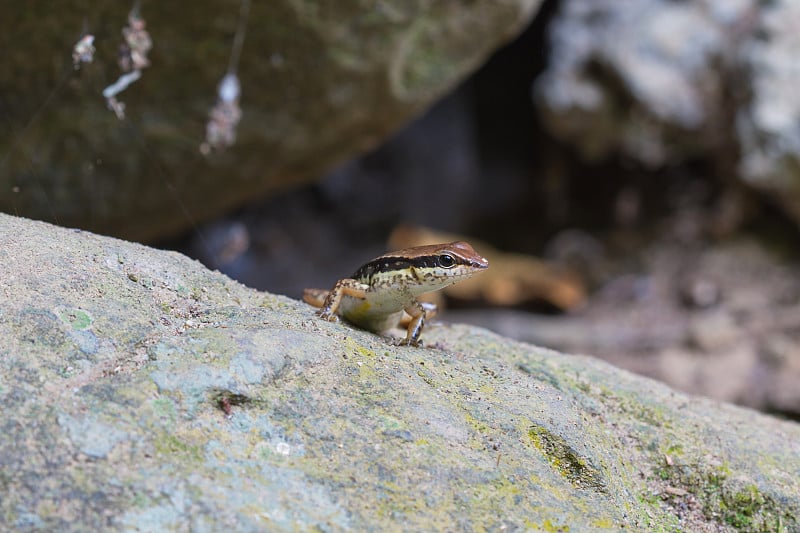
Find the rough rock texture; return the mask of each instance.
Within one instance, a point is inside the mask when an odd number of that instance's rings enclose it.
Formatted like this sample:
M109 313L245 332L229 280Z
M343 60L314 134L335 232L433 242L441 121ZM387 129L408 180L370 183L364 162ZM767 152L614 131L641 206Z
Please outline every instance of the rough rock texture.
M799 45L800 4L787 0L760 2L756 0L700 0L688 3L663 0L563 0L550 29L550 65L535 86L535 95L550 130L559 137L574 143L587 157L598 158L616 151L650 166L669 164L697 155L712 156L725 178L735 175L750 185L771 194L796 220L800 219L800 94L796 89L800 82L795 53Z
M217 85L227 69L241 2L143 3L140 12L154 43L141 79L118 96L126 105L127 120L120 122L106 106L100 92L120 75L116 57L131 3L112 2L88 5L76 1L3 3L0 19L10 22L0 36L0 48L5 52L0 67L0 211L141 239L164 236L256 196L315 178L333 165L372 146L443 93L528 22L542 0L385 2L374 0L323 2L296 0L252 2L238 73L241 83L243 116L234 148L204 158L197 150L204 138L207 115L216 98ZM97 51L94 62L73 70L71 52L83 29L94 34Z
M318 320L308 305L248 289L181 255L0 214L0 396L4 413L0 438L0 519L4 529L61 531L120 530L262 531L267 530L482 530L587 531L591 530L796 531L800 526L800 427L755 412L684 395L593 359L559 354L462 326L428 328L426 349L395 347L368 332Z

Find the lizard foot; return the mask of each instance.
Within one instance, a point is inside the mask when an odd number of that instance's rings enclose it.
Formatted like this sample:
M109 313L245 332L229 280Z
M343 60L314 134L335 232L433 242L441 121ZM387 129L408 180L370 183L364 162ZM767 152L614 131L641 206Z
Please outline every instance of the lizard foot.
M328 311L322 310L321 310L316 313L321 319L331 322L337 322L339 319L337 315Z
M419 347L423 347L423 341L419 339L415 341L405 338L399 339L401 338L387 338L387 342L392 345L397 346L406 346Z

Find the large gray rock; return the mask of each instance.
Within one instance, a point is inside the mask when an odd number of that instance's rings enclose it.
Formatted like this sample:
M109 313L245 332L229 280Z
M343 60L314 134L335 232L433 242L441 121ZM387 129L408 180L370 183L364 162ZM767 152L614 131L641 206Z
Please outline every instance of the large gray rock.
M800 427L747 410L685 395L588 357L569 356L507 340L482 330L460 326L429 328L423 333L429 348L394 347L371 333L317 319L306 304L248 289L181 255L0 214L0 400L4 412L0 437L1 528L28 531L137 530L141 531L386 530L516 530L797 531L800 526Z
M653 167L679 162L689 157L710 156L726 179L733 174L751 186L771 194L800 222L800 91L800 71L795 62L800 39L797 29L800 18L800 4L787 0L760 2L756 0L701 0L690 2L663 0L564 0L550 28L550 64L535 86L535 96L550 132L576 145L587 158L600 158L616 152Z
M121 122L107 109L100 92L120 75L116 56L131 2L105 2L87 7L84 3L35 1L23 3L4 2L0 10L5 29L0 35L3 60L0 64L0 211L141 239L162 237L263 194L317 178L330 167L372 146L434 101L528 23L542 0L381 2L353 0L326 3L289 0L251 3L238 75L241 80L243 116L235 147L207 158L199 153L208 113L214 103L219 82L228 67L241 2L142 3L140 12L153 39L150 62L139 80L118 97L126 104L126 120ZM75 72L70 54L83 29L95 34L96 59Z

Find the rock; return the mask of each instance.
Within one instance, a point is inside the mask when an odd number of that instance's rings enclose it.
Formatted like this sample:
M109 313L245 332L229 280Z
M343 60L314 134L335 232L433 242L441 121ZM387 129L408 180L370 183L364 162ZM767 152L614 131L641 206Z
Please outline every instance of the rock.
M701 351L708 353L724 351L742 340L741 328L731 313L724 311L711 311L703 313L695 313L689 327L690 343Z
M618 153L651 167L674 164L693 157L710 157L727 179L732 174L755 189L769 194L800 222L800 178L797 155L800 151L800 97L796 91L800 78L794 59L800 40L796 30L800 16L800 4L786 0L762 3L755 0L703 0L695 2L676 2L668 0L644 0L636 2L616 2L612 0L564 0L550 28L550 65L536 83L534 94L548 129L556 136L575 145L587 158L595 159Z
M542 0L458 2L339 2L323 7L316 3L287 0L265 4L253 2L246 21L246 35L236 70L241 86L242 119L233 148L201 156L207 118L217 95L217 86L228 68L240 4L194 3L190 6L158 2L142 5L139 12L154 43L140 79L117 97L126 105L124 122L108 109L100 93L122 73L116 61L131 4L112 3L90 7L71 1L56 8L45 2L0 7L0 18L13 22L2 35L5 53L0 72L4 92L0 107L5 118L0 136L0 210L141 240L162 238L261 195L313 180L336 164L371 147L430 104L484 60L492 50L516 34L534 15ZM70 50L83 30L94 34L95 60L74 69Z
M3 529L76 531L103 530L421 530L537 529L542 530L797 530L800 526L800 426L740 408L674 392L667 387L588 357L569 356L501 338L478 328L431 326L423 333L428 348L394 347L371 333L317 319L306 304L247 288L178 254L0 214L0 400L4 409L0 442L0 513Z

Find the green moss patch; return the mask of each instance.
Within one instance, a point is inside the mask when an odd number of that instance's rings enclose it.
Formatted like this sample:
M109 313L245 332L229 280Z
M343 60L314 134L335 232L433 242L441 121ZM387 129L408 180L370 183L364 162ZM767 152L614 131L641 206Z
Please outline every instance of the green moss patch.
M669 506L677 510L689 504L697 507L706 521L733 528L737 531L752 533L783 532L796 531L800 524L797 517L791 509L761 492L755 484L740 481L727 465L712 465L701 463L692 464L664 464L654 470L654 478L663 484L660 488L662 498Z
M74 330L84 330L90 327L93 321L92 317L85 311L78 309L70 309L63 312L58 316Z
M528 436L532 444L546 456L551 465L557 469L561 475L567 479L575 486L579 488L591 488L605 492L606 486L601 474L588 460L580 455L568 444L564 438L539 425L533 424L528 428Z

